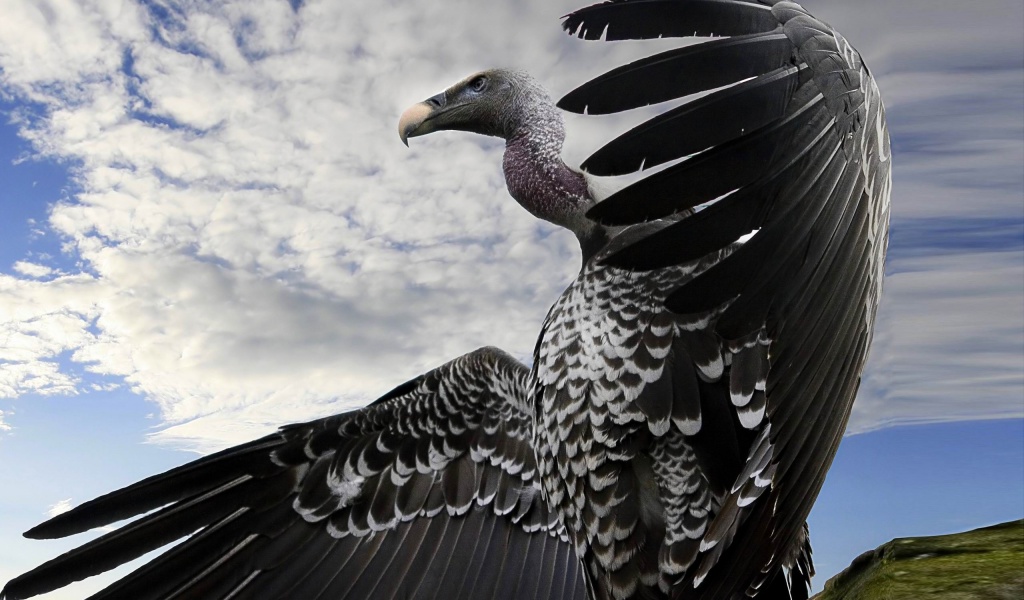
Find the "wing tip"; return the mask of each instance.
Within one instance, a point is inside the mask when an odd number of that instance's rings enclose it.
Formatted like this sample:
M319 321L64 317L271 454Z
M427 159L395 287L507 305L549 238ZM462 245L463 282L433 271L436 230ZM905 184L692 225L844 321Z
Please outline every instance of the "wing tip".
M24 538L36 540L49 540L62 538L89 530L93 526L84 526L80 523L74 523L80 513L78 506L73 509L53 517L29 529L22 534Z

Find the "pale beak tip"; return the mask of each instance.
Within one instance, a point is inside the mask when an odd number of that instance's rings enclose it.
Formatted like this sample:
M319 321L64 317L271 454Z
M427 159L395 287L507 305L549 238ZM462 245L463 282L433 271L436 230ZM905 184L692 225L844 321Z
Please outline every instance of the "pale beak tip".
M419 103L410 107L401 115L398 126L399 137L408 148L408 137L428 132L427 130L422 131L418 131L432 112L432 108L428 105L424 103Z

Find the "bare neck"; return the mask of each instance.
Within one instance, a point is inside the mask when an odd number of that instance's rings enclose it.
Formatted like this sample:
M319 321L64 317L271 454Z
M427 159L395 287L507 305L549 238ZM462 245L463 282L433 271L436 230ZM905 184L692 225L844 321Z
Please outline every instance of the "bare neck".
M585 260L595 253L605 242L603 229L585 216L585 212L596 203L591 196L584 176L568 167L561 158L561 150L565 135L561 120L557 114L552 116L540 115L529 121L529 125L520 127L507 138L503 167L507 188L514 199L536 217L566 228L575 234L580 243Z

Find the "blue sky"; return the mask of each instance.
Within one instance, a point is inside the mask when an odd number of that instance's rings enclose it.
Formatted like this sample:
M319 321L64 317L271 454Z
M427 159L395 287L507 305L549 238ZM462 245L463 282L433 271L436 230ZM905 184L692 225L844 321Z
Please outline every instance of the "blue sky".
M200 6L157 1L11 1L0 27L0 427L0 581L70 547L16 537L64 500L71 505L216 448L249 439L280 425L359 405L411 376L481 345L498 345L527 360L545 310L572 276L577 261L572 236L537 222L507 198L500 171L500 143L468 136L430 136L406 150L393 130L402 109L475 70L496 65L527 68L558 97L588 77L665 44L584 44L559 33L558 17L577 6L572 2L393 3L386 12L373 3L216 2ZM866 57L885 97L895 151L892 232L883 305L870 364L846 439L811 520L821 583L858 553L896 536L941 533L1023 516L1024 502L1024 45L1020 2L992 0L965 7L953 2L806 2L811 11L836 25ZM630 117L568 118L567 161L576 162L625 127ZM78 597L99 584L87 583L58 598Z

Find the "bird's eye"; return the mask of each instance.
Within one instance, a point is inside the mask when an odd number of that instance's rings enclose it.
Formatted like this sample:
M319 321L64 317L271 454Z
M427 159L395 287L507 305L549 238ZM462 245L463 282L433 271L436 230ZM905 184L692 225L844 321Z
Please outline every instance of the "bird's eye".
M483 91L487 82L487 78L483 74L472 79L469 83L469 88L474 91L477 92Z

